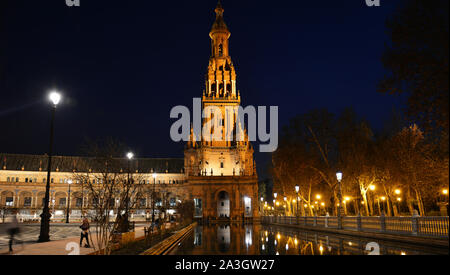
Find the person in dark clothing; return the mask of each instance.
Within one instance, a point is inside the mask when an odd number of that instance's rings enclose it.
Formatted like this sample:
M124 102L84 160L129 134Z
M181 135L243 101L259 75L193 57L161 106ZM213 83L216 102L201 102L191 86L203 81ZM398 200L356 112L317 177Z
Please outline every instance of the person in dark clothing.
M20 230L18 222L16 215L15 214L12 218L11 222L9 223L7 228L7 232L9 236L9 253L12 254L13 252L13 246L14 236L20 233Z
M87 218L84 218L82 225L80 227L82 231L81 233L80 242L80 248L82 245L83 240L85 237L87 245L86 243L85 247L87 248L90 248L89 239L89 232L90 226Z

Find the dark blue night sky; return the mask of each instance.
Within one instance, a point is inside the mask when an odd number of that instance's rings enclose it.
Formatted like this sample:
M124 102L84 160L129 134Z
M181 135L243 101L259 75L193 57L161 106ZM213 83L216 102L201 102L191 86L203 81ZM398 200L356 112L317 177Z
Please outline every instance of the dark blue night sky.
M85 138L117 137L130 146L139 157L183 157L183 145L170 141L169 130L173 121L169 117L170 109L177 105L192 106L192 97L201 97L210 53L209 32L215 17L214 11L216 0L127 1L123 0L82 0L79 8L68 8L63 0L30 1L26 0L1 0L0 14L0 152L11 153L42 154L47 151L49 130L50 106L46 100L48 89L57 88L64 93L64 101L57 113L55 140L55 153L59 155L76 155ZM397 1L381 0L382 7L367 7L364 0L315 0L303 1L223 0L226 21L231 33L231 53L238 75L238 87L243 98L243 105L277 105L280 111L280 125L286 124L292 116L317 108L326 108L336 113L349 106L353 106L357 113L369 120L375 128L380 128L394 107L402 107L400 99L393 96L376 93L376 85L384 73L380 58L388 40L385 27L386 18L393 12ZM262 176L270 156L257 153L257 165Z

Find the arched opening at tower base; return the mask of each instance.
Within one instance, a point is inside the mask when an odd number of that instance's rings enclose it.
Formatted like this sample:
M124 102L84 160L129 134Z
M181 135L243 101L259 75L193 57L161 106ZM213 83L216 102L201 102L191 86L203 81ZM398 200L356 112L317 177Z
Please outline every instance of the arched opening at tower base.
M230 218L230 197L227 191L221 191L218 195L218 203L217 208L218 218Z

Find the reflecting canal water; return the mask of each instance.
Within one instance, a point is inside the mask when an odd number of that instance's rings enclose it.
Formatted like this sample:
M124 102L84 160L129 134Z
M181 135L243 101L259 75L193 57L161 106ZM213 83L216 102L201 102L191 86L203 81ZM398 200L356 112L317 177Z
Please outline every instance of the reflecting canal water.
M421 255L448 254L448 249L422 247L403 243L397 243L340 235L334 235L281 227L267 226L256 224L243 225L233 224L231 225L218 225L214 226L202 225L197 226L193 232L183 241L179 245L172 253L172 255L367 255L371 254L378 255Z

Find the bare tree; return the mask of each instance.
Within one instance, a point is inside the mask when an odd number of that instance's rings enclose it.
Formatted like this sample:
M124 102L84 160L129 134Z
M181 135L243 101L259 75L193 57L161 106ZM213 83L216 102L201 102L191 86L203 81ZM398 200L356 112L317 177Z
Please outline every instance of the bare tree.
M104 254L110 254L111 252L114 234L128 231L128 219L122 219L122 217L128 217L131 209L135 207L137 202L142 196L144 187L139 173L132 173L132 166L123 158L125 146L116 141L110 139L103 142L88 142L85 148L88 156L87 160L89 172L79 172L74 173L74 179L83 185L90 199L90 204L94 210L89 212L90 218L95 222L96 228L97 250ZM117 214L114 218L113 214L114 210Z

